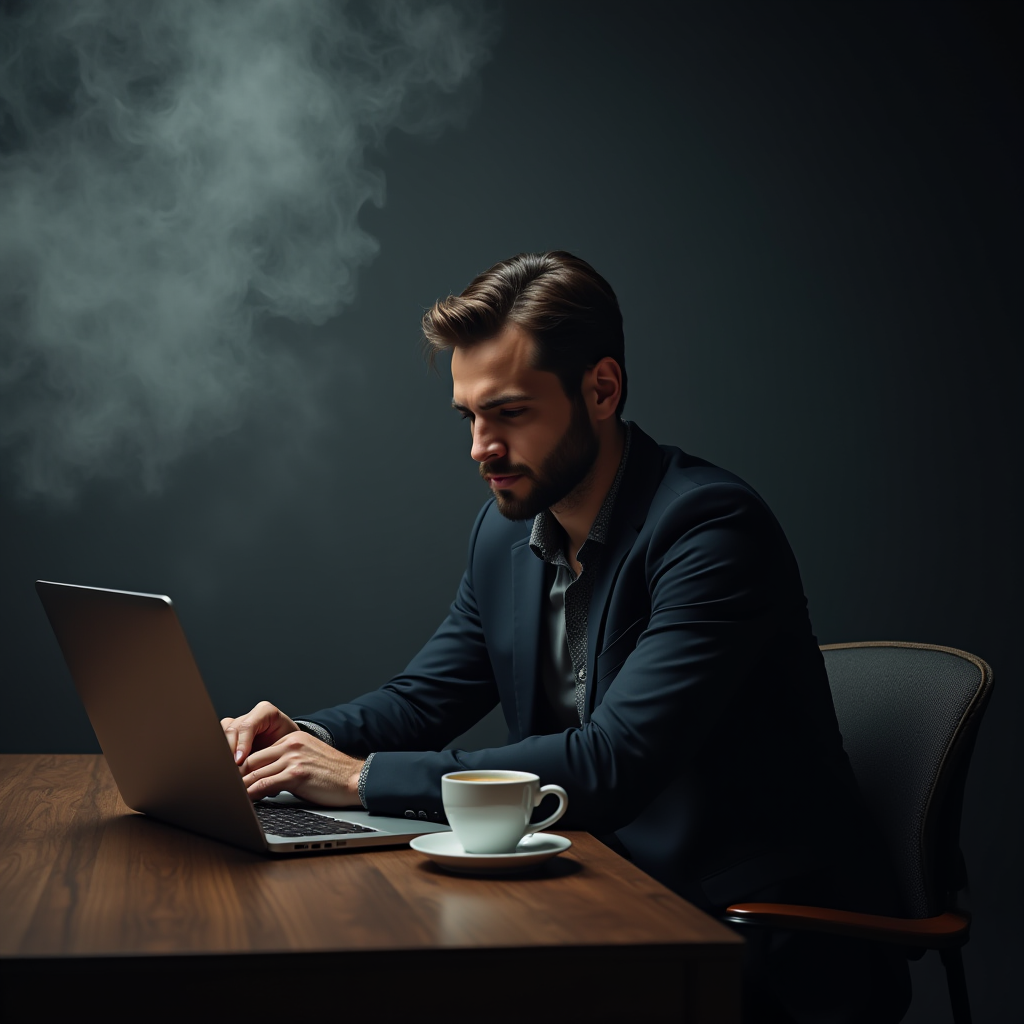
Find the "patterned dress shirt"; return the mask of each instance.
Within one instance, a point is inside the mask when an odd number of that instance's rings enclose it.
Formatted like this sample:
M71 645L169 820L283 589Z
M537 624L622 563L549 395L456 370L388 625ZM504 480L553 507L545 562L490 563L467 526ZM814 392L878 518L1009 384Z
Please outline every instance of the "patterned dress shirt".
M608 528L630 449L631 425L626 420L623 451L617 473L588 534L576 557L582 568L581 574L577 577L566 554L567 535L550 510L544 509L535 517L530 539L530 546L535 555L555 568L554 578L549 593L547 621L547 642L543 648L541 672L552 723L563 728L583 724L586 687L586 670L589 604L600 559L607 541ZM575 709L575 720L569 720L564 710L567 700Z

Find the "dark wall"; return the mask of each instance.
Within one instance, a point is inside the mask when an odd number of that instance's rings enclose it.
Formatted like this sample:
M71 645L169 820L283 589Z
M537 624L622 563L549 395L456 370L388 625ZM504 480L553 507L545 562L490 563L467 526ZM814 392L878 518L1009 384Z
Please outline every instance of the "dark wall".
M474 116L433 142L393 135L378 159L388 179L387 203L363 217L382 245L351 309L319 330L278 325L279 342L321 365L321 391L309 397L320 426L291 444L290 423L273 409L179 465L158 495L97 483L73 506L56 507L3 494L3 751L89 751L98 749L31 587L37 577L172 594L219 711L234 714L265 697L296 713L346 699L396 673L441 620L459 578L469 526L486 495L468 458L468 435L448 406L450 381L427 373L416 350L421 309L498 259L522 250L565 247L589 259L616 287L625 315L630 393L627 415L656 437L724 465L751 480L775 509L797 552L819 640L900 639L952 645L979 654L995 667L996 691L978 744L965 802L964 843L978 914L966 962L977 1022L1021 1019L1022 998L1009 979L1022 960L1021 710L1020 597L1020 88L1012 61L1021 41L1015 5L779 3L561 4L517 2L501 8L503 26ZM933 954L916 966L912 1022L951 1019ZM491 720L466 742L500 743L500 723Z

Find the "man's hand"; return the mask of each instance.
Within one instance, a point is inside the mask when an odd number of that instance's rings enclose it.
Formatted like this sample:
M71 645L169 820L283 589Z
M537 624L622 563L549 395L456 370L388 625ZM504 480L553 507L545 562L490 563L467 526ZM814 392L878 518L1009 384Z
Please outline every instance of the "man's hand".
M242 766L243 781L252 800L273 796L285 790L307 801L329 806L360 806L358 795L358 779L364 762L348 756L307 733L296 731L287 734L271 745L253 752Z
M262 700L248 713L238 718L225 718L220 721L236 764L241 765L253 750L257 750L271 746L287 735L299 731L298 726L285 714L268 702Z

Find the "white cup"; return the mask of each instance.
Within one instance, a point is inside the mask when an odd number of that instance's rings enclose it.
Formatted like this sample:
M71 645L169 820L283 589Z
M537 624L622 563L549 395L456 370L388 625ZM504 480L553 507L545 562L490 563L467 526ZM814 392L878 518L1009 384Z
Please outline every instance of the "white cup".
M443 806L452 830L467 854L496 854L513 853L524 835L542 831L555 823L566 811L569 797L562 787L555 785L540 786L539 777L531 773L506 770L466 770L443 775L441 782ZM554 793L560 801L557 811L544 821L534 825L530 823L531 814L547 793Z

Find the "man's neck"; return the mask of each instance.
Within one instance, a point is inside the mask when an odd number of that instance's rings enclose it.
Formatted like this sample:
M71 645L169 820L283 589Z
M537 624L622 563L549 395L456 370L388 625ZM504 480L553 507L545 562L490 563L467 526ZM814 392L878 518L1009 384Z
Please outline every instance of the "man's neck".
M622 457L625 439L625 429L620 420L616 418L610 422L602 423L599 435L599 451L592 470L581 484L565 500L549 509L567 534L566 555L577 575L582 571L576 555L585 541L615 478Z

